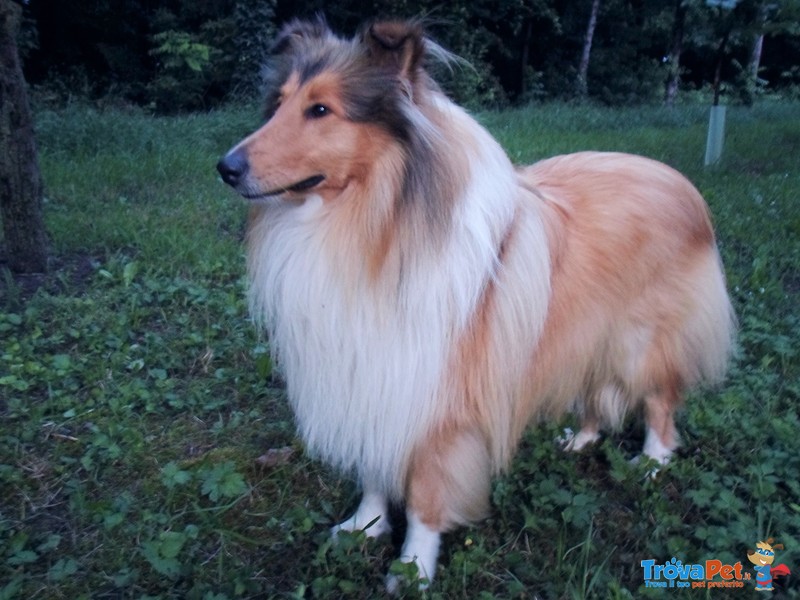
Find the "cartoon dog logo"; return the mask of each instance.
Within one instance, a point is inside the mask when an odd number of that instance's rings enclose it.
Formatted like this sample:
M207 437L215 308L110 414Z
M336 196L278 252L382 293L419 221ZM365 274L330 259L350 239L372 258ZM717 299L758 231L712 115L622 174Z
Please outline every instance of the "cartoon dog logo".
M772 565L775 559L775 549L784 550L783 544L774 544L774 538L769 538L765 541L760 541L756 544L757 550L747 550L748 559L755 565L755 569L757 573L756 580L756 591L769 591L773 590L772 582L774 577L782 577L791 574L789 569L784 563L773 567Z

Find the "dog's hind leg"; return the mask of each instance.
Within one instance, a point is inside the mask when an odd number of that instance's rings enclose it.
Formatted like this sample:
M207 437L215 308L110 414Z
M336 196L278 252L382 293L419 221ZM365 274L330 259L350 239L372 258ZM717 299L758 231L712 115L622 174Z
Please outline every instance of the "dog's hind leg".
M653 459L662 465L666 465L678 444L678 436L674 421L674 413L681 400L680 394L674 390L664 390L652 393L645 398L645 417L647 428L642 454Z
M383 534L391 531L391 526L388 520L388 503L385 496L379 493L365 489L361 502L353 515L343 522L332 527L331 532L334 536L341 531L347 531L351 532L363 530L368 537L378 537Z
M566 452L577 452L594 443L600 439L600 430L599 421L593 418L591 419L584 417L581 421L581 428L576 435L571 429L566 429L564 435L559 437L557 441Z
M575 435L566 435L559 440L564 450L573 452L577 452L594 443L600 439L601 424L612 427L617 427L622 420L628 405L627 396L620 385L613 382L608 383L589 389L585 392L586 396L581 412L581 430Z

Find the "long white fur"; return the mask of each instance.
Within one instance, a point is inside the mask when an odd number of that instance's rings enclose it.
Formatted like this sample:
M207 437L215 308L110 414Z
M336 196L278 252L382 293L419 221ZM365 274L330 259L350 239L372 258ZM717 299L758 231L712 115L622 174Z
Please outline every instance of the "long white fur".
M376 285L364 268L353 277L341 277L359 250L330 243L338 209L347 199L328 206L312 195L300 206L277 201L269 205L250 230L250 237L259 241L249 253L250 303L252 314L263 319L286 381L301 433L311 453L357 475L374 490L394 499L402 497L409 456L415 445L446 412L449 404L436 399L446 395L448 366L454 341L464 332L483 292L496 273L499 247L516 214L519 191L515 169L495 140L460 109L439 95L439 109L448 112L448 118L469 134L470 180L456 206L451 229L440 255L418 253L413 261L394 260L396 273L383 275L387 285ZM535 322L522 324L532 337L538 334L547 311L548 253L541 223L530 224L525 270L537 271L539 276L529 278L524 287L524 307L515 312L531 315Z

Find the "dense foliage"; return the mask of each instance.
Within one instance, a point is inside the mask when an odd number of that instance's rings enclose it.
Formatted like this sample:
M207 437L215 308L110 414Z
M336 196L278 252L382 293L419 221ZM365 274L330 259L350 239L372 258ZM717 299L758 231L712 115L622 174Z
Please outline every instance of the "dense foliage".
M258 109L230 107L200 115L153 117L143 110L95 109L77 103L65 109L39 112L38 126L48 226L60 262L34 294L30 280L0 275L0 598L86 598L223 600L277 598L374 598L380 596L382 578L399 551L386 539L366 541L361 533L331 544L327 527L347 516L358 496L354 485L304 456L279 379L272 376L268 353L246 316L241 237L246 205L214 178L215 159L258 121ZM800 182L800 104L761 101L752 108L730 107L724 159L713 170L701 167L708 111L706 106L601 108L554 103L480 115L516 162L525 163L560 152L588 149L622 150L652 156L679 168L697 184L711 207L732 297L740 320L739 351L724 386L694 393L677 420L682 442L674 461L652 481L627 461L641 446L641 428L635 420L580 455L563 455L553 440L570 421L533 426L509 472L493 482L490 519L446 535L439 575L427 598L522 598L623 600L666 597L662 590L645 588L640 560L742 563L750 575L745 549L770 536L786 546L777 558L793 570L774 598L800 598L800 470L798 405L800 398L800 213L796 208ZM703 590L709 598L754 598L751 581L743 590Z
M167 0L74 1L32 0L25 37L27 78L54 101L79 95L104 100L133 102L168 111L211 107L226 97L251 95L258 82L258 67L277 27L292 17L324 13L334 29L350 36L364 21L382 16L425 17L436 40L471 62L475 69L462 68L453 76L442 74L450 92L461 102L489 105L574 96L579 59L585 45L592 0L490 0L441 2L434 0L310 0L300 3L283 0ZM601 0L586 83L589 96L613 105L661 99L667 80L675 71L684 90L700 90L714 81L718 62L723 89L748 102L757 91L767 90L796 95L800 86L800 2L796 0L739 0L721 3L716 0ZM759 39L763 39L763 51L754 64L751 57Z

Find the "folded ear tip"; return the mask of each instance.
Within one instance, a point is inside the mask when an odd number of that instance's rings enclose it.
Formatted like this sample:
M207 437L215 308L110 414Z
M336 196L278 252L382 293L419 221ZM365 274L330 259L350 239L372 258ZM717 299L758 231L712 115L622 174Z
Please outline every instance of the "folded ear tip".
M420 39L423 35L423 31L420 24L412 21L379 21L370 25L368 32L369 36L387 50L398 50L409 38L416 39Z

